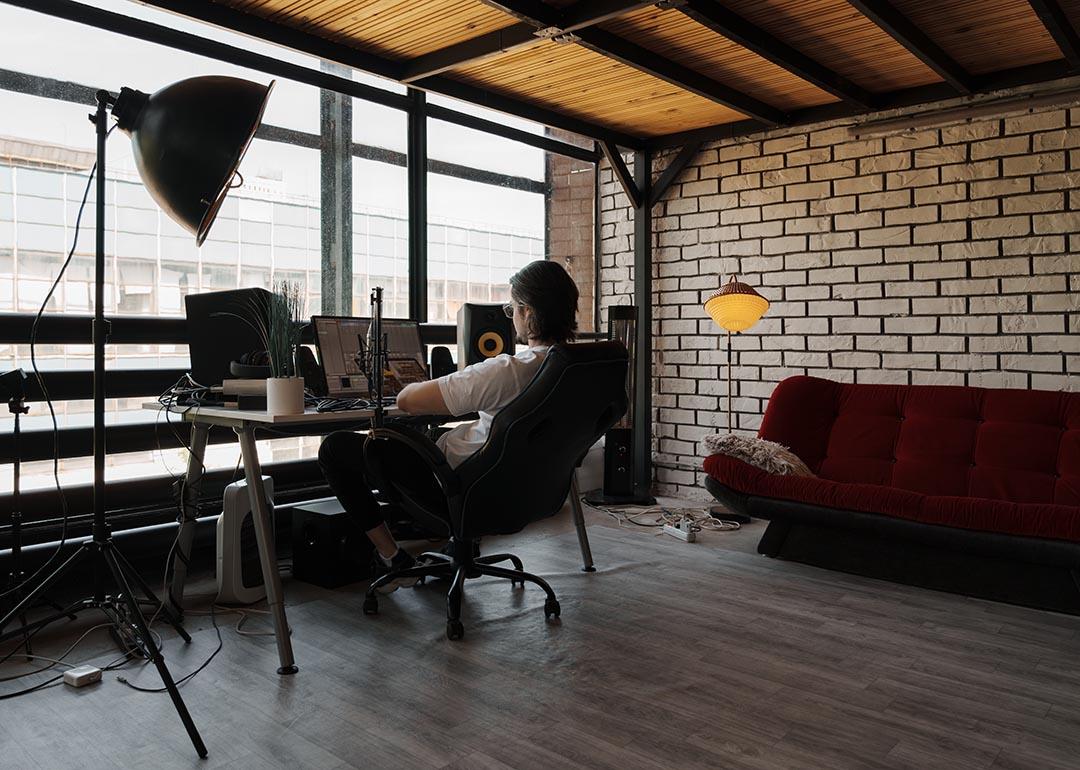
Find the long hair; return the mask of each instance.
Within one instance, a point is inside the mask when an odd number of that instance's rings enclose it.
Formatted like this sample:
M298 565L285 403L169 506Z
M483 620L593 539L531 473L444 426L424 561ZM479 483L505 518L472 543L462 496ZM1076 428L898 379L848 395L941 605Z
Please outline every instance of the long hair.
M509 279L511 297L516 303L528 306L532 309L528 332L530 338L559 343L575 340L577 326L576 315L579 293L576 285L564 268L557 261L539 260L527 264Z

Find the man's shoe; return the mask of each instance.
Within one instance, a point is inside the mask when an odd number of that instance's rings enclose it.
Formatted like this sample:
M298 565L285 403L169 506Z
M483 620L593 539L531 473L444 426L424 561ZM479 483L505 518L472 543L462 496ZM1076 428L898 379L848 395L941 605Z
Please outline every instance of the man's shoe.
M375 569L373 573L373 581L388 573L395 573L404 571L418 565L414 557L403 549L399 548L397 552L388 565L376 551L374 555ZM389 594L404 586L413 586L419 581L419 577L412 576L393 579L376 589L376 593L383 594Z

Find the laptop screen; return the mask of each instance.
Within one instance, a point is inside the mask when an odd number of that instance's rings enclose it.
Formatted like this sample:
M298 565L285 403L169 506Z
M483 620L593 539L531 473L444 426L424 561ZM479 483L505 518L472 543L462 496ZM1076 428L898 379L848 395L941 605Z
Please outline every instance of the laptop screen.
M326 379L328 396L336 398L362 398L370 395L366 363L370 318L356 317L316 316L312 319L320 362ZM384 376L385 395L395 395L409 383L427 381L428 377L418 321L384 319L383 328L387 338L388 368Z

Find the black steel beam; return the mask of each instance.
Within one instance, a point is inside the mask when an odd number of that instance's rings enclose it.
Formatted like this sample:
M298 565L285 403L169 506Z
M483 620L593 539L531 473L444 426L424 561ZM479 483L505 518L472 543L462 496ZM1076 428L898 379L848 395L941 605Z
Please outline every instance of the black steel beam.
M1073 69L1080 68L1080 38L1057 0L1029 0L1030 5L1053 38L1062 53Z
M604 154L612 168L614 174L622 187L632 206L636 209L642 205L643 195L626 165L618 148L611 143L603 142L602 146Z
M975 78L887 0L848 0L849 3L938 74L959 92L966 94L975 90Z
M703 143L702 141L691 141L684 145L678 154L674 157L651 187L649 203L651 208L663 197L673 182L697 154Z
M106 384L106 398L155 397L168 389L186 373L187 369L152 369L126 370L112 370ZM65 371L44 371L41 375L49 395L54 402L72 400L89 399L92 387L92 370L69 370ZM27 370L27 401L32 402L44 401L44 394L31 370Z
M398 81L403 71L401 64L324 38L215 3L192 3L187 0L143 0L144 4L156 7L313 56ZM640 138L504 95L492 93L481 88L435 75L411 83L415 87L438 93L526 119L599 139L610 139L630 148L644 146ZM50 7L63 5L63 13L53 13L85 23L89 7L69 0L0 0L37 9L39 3ZM380 103L394 102L391 106L408 110L408 97L350 81L344 82L376 92L380 98L364 95L359 97ZM122 28L115 30L127 34L125 22L136 21L119 14L112 14ZM178 34L160 25L139 22L156 30L155 35L164 32ZM242 50L229 46L223 46L234 51Z
M654 298L652 294L652 218L651 207L648 203L651 195L651 152L645 150L634 153L634 180L642 198L634 211L634 304L637 308L637 319L634 360L634 399L632 428L634 452L634 477L635 497L648 499L651 495L652 479L652 430L653 426L652 403L652 346L653 334L652 319Z
M782 111L754 97L723 84L651 50L642 47L599 28L590 28L577 33L581 45L614 60L665 81L677 87L756 119L771 126L787 123L787 115Z
M674 61L657 52L649 50L597 27L583 27L572 33L574 39L586 48L690 92L772 125L784 124L786 116L782 111ZM562 28L563 16L558 10L537 0L482 0L487 4L500 9L526 23L532 24L548 33L557 36L565 33ZM583 5L579 2L573 9Z
M678 6L678 10L695 21L790 72L847 102L866 108L872 107L876 101L874 95L838 73L826 67L744 19L713 0L688 0L682 5Z
M538 27L539 15L550 22L545 28L552 31L556 29L562 34L572 33L652 4L655 0L598 0L577 3L560 11L554 8L531 5L525 7L538 15L525 13L532 21L522 21L502 29L480 35L407 61L403 66L401 80L407 82L438 74L500 54L533 44L539 40L551 38L552 33L541 33ZM490 4L521 19L511 8L494 0Z
M422 322L427 321L427 277L428 259L427 236L427 201L428 197L427 178L428 167L427 120L424 107L426 99L424 92L410 89L409 94L411 108L408 114L407 135L408 252L409 280L408 302L410 319Z
M157 318L141 316L114 316L107 319L111 323L110 344L187 344L185 318ZM55 315L45 314L39 323L37 339L38 343L61 344L91 344L91 315ZM0 339L3 343L28 344L35 314L0 313Z
M426 103L425 108L429 118L445 121L534 146L546 151L564 155L588 162L597 163L602 155L598 151L590 150L540 134L535 134L462 112L440 105Z
M533 25L519 22L508 27L481 35L434 51L407 61L403 65L401 78L402 82L409 83L480 61L492 56L536 43L541 39Z
M1062 59L987 74L976 79L977 93L1031 85L1067 77L1073 72L1067 62ZM717 141L763 132L767 127L757 121L747 120L720 124L654 137L648 141L650 149L657 150L682 146L691 141ZM880 110L907 107L955 98L955 89L945 82L881 94ZM797 110L791 113L791 127L856 116L869 112L845 103L834 103Z

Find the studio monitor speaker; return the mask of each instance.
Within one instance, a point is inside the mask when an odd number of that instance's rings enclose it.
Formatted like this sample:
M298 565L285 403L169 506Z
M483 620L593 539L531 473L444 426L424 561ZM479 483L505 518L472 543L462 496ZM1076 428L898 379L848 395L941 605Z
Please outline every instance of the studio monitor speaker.
M337 499L294 506L292 516L293 574L296 579L326 588L336 588L370 577L373 546L362 530L352 523Z
M457 317L458 364L462 368L504 353L513 355L516 349L513 321L505 315L501 304L486 304L466 303L458 310Z

